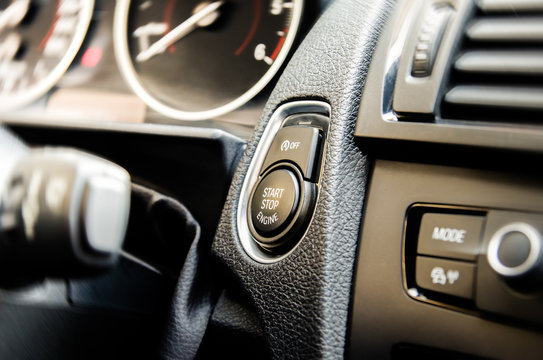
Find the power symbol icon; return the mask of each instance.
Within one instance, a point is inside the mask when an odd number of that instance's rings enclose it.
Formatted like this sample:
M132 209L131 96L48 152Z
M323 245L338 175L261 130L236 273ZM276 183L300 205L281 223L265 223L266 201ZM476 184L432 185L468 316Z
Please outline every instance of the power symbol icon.
M280 148L282 152L285 152L289 150L295 150L299 148L301 144L300 142L286 140L282 142Z

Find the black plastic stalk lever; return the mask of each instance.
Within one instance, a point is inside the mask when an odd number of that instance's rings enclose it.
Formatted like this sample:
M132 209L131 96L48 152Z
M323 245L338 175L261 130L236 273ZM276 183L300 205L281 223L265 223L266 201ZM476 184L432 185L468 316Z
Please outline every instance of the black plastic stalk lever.
M0 277L14 278L25 275L37 276L75 276L110 267L116 263L124 238L130 212L130 176L124 169L104 159L71 149L63 148L46 148L31 150L21 147L0 182ZM0 166L4 167L7 161L1 161Z

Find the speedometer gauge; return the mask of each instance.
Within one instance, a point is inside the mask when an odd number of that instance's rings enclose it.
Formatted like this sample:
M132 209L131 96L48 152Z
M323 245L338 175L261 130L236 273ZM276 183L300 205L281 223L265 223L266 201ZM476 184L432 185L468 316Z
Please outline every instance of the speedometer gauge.
M0 10L0 110L4 111L14 109L30 103L47 93L57 82L68 68L76 55L85 37L93 13L94 1L88 0L45 0L39 1L23 0L1 1Z
M294 41L301 19L303 0L222 0L218 1L186 0L118 0L115 15L114 34L116 56L123 75L133 90L153 109L169 117L184 120L202 120L216 117L233 110L244 104L265 87L281 67Z

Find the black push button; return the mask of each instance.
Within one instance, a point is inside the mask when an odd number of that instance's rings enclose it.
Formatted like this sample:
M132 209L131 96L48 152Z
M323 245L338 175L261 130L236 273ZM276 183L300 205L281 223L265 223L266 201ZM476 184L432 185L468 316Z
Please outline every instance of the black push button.
M416 282L419 287L437 292L456 296L472 300L474 291L475 265L470 263L455 261L431 258L419 256L416 261Z
M300 190L297 178L292 172L286 169L279 169L268 174L259 184L256 189L252 198L251 206L251 218L254 229L262 236L269 237L276 235L285 229L289 224L298 206L300 195Z
M418 253L422 254L466 260L474 260L479 251L479 247L484 217L478 216L446 214L425 213L422 218L418 242Z
M321 136L318 129L313 127L295 126L289 126L283 128L277 132L276 136L272 144L262 167L262 173L270 166L275 163L281 161L290 161L297 165L306 179L311 180L315 178L316 167L320 156L320 148Z

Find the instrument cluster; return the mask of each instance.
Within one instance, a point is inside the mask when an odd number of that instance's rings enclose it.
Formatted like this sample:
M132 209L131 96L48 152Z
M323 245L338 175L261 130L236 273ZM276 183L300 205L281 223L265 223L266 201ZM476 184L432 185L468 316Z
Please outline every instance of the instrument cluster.
M183 124L189 121L222 121L254 126L265 101L265 96L294 48L304 26L303 21L308 5L302 0L119 0L115 1L67 0L14 0L0 2L0 122L114 122Z

